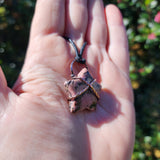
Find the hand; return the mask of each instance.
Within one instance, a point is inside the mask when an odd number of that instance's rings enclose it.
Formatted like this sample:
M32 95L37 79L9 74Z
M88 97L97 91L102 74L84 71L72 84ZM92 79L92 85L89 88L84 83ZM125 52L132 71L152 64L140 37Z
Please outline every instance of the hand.
M114 5L108 5L104 11L102 0L38 0L37 2L35 14L33 19L29 44L25 62L19 77L13 89L8 89L2 70L0 70L0 138L0 160L56 160L60 159L71 160L126 160L130 159L132 153L134 141L134 116L133 95L129 77L129 57L126 33L120 12ZM62 36L70 37L77 45L80 50L85 40L88 44L85 49L84 54L90 72L97 81L102 85L102 89L96 111L87 112L86 111L73 114L68 112L68 103L66 98L63 84L65 80L70 79L70 62L75 58L75 53L72 47Z

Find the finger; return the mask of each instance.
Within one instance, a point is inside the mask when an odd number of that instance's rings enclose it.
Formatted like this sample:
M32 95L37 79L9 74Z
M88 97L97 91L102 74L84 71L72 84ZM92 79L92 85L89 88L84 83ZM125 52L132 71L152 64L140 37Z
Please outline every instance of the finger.
M76 44L80 47L82 46L86 32L88 21L87 1L88 0L67 0L66 7L66 36L67 36L74 40L74 41L78 41L78 44Z
M3 93L5 89L6 87L7 89L7 82L1 67L0 68L0 93Z
M2 109L6 108L5 105L6 105L6 101L8 93L7 86L7 82L3 72L0 66L0 111L1 113Z
M105 10L107 22L108 26L109 38L107 46L109 55L113 62L123 71L128 74L129 72L129 57L128 46L128 42L126 34L126 31L123 22L122 16L119 10L116 6L112 5L108 5Z
M65 15L65 0L38 0L36 6L35 12L32 24L31 35L31 37L41 34L44 34L57 33L61 35L64 33Z
M88 42L91 44L99 45L104 46L106 45L107 35L106 20L105 22L104 6L102 0L89 0L89 18L87 35L86 37Z

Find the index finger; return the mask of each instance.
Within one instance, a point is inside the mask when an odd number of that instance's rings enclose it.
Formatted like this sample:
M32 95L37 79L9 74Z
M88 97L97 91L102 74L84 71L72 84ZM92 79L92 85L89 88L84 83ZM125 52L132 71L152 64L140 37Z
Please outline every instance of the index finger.
M65 21L65 0L37 0L37 2L34 17L32 23L31 33L31 37L41 34L44 34L57 33L60 35L62 35L64 31Z

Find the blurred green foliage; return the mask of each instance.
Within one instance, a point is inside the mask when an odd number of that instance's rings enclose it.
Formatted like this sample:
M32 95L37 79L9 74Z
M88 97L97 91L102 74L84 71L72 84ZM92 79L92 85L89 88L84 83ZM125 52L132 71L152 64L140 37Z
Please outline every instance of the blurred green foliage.
M136 138L134 152L131 160L160 160L160 82L160 21L158 15L157 15L160 10L160 0L104 0L105 4L113 3L117 5L121 10L123 15L129 41L131 59L130 70L130 76L132 81L132 85L134 89L135 99L136 119L137 123L136 128ZM23 63L29 36L29 32L31 21L33 15L35 4L35 0L0 0L0 63L6 75L9 86L12 86L16 79ZM158 18L155 19L156 14Z
M0 0L0 64L2 67L7 77L8 82L9 86L12 86L16 79L23 63L24 58L26 51L26 50L29 34L30 25L33 14L35 2L34 1L26 0L11 0L3 1L5 0Z

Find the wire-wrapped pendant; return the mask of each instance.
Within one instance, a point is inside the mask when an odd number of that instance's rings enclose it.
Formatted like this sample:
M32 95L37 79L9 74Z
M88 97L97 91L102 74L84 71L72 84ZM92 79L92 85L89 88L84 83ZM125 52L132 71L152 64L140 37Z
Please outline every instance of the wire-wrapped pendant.
M64 83L67 95L67 98L69 102L69 108L70 112L74 112L86 110L95 110L96 108L97 102L99 99L99 93L101 89L101 85L97 83L95 79L91 76L88 70L88 68L86 64L85 59L82 59L82 55L86 42L83 46L81 50L80 54L78 54L78 51L76 46L72 40L70 39L68 39L72 44L76 50L76 57L71 64L71 71L72 75L71 76L71 80L69 80ZM81 69L81 70L76 76L73 71L73 66L74 62L79 62L77 63L85 64L85 67Z

